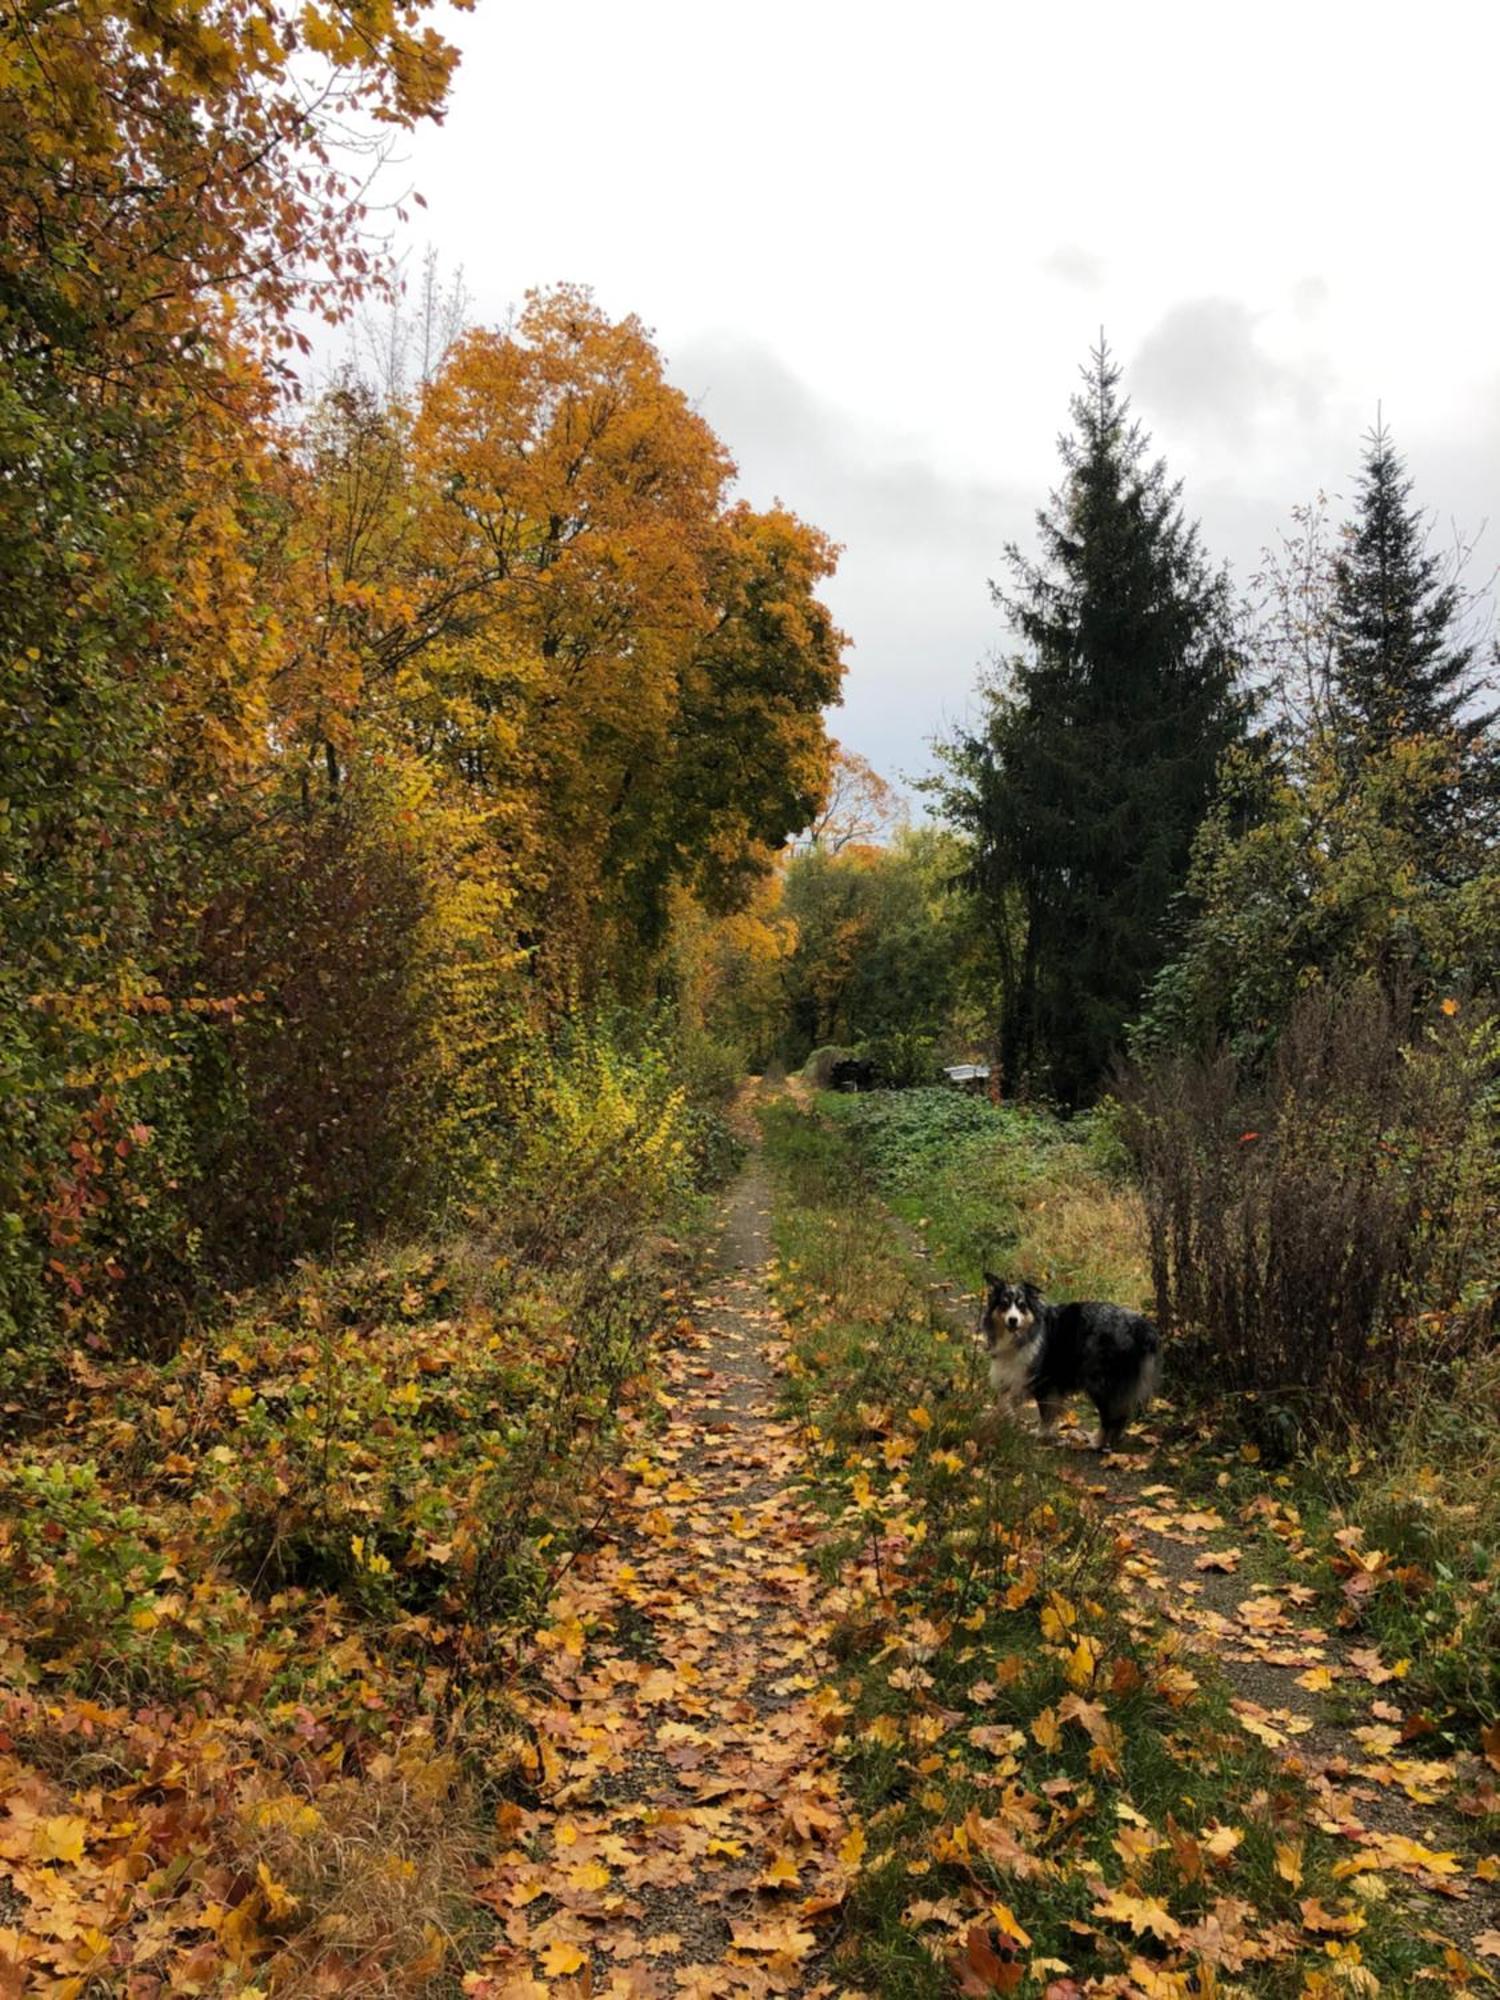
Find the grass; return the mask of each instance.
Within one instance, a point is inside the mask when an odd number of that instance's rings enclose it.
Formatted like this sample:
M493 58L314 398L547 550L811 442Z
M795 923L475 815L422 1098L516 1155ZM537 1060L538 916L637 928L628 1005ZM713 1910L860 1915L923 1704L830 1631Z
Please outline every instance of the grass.
M1440 1958L1395 1911L1355 1897L1332 1873L1339 1849L1308 1823L1306 1798L1231 1722L1225 1690L1143 1617L1120 1586L1115 1532L1025 1432L992 1413L972 1345L933 1314L923 1266L892 1231L879 1189L910 1170L895 1159L901 1112L837 1111L829 1124L780 1099L764 1109L766 1147L776 1178L777 1293L793 1329L791 1404L804 1426L828 1533L825 1555L835 1607L847 1780L867 1844L842 1972L881 1996L945 1996L967 1975L971 1991L1010 1990L1025 1976L1122 1979L1121 1991L1212 1992L1225 1926L1246 1932L1236 1991L1282 1997L1321 1992L1308 1979L1363 1967L1400 1992ZM959 1112L921 1113L920 1128L949 1186L927 1206L947 1243L966 1241L979 1163L958 1158L975 1132L991 1148L1001 1126L961 1099ZM1034 1174L999 1171L986 1185L1086 1198L1076 1141L1057 1141ZM1337 1962L1302 1924L1301 1898L1315 1895L1358 1930ZM850 1128L882 1136L865 1171ZM1015 1243L1026 1241L1026 1215L1012 1208Z
M1286 1435L1280 1406L1240 1393L1229 1400L1170 1379L1175 1476L1245 1510L1245 1525L1258 1537L1261 1574L1317 1586L1325 1609L1358 1641L1406 1663L1407 1694L1425 1704L1438 1736L1454 1747L1474 1747L1476 1731L1500 1717L1500 1357L1491 1352L1455 1370L1443 1359L1404 1384L1401 1415L1387 1437L1320 1440ZM818 1111L842 1136L882 1198L916 1228L940 1269L972 1289L985 1267L1034 1277L1057 1296L1098 1296L1149 1307L1151 1293L1143 1211L1106 1113L1064 1123L1042 1110L1000 1107L944 1089L818 1097ZM1337 1538L1357 1527L1365 1556L1382 1555L1373 1587L1351 1586L1351 1558ZM1281 1511L1272 1521L1261 1510L1269 1465L1278 1474Z
M884 1200L916 1228L941 1266L970 1289L977 1289L984 1268L1031 1278L1059 1296L1095 1296L1143 1307L1151 1296L1142 1210L1106 1121L1097 1117L1063 1123L1047 1112L992 1104L984 1099L940 1088L851 1096L828 1093L818 1099L819 1110L850 1142Z

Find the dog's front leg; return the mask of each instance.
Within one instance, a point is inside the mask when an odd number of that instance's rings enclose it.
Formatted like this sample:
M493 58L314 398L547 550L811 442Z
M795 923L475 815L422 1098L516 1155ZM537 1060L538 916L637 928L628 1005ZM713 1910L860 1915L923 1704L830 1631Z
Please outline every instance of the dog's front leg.
M1049 1440L1053 1439L1064 1407L1062 1398L1047 1396L1038 1396L1036 1400L1039 1422L1040 1433L1043 1438Z

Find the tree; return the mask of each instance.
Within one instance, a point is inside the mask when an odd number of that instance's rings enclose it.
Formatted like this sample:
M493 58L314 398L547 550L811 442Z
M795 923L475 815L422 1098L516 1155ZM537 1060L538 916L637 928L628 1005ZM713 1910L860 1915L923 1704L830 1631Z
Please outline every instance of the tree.
M1411 500L1413 485L1383 421L1368 434L1353 519L1333 566L1333 690L1342 765L1354 781L1364 762L1385 757L1397 743L1421 741L1445 746L1452 766L1447 784L1422 798L1424 863L1434 874L1450 877L1463 866L1457 850L1475 830L1488 829L1500 800L1500 774L1484 737L1497 712L1475 708L1485 680L1477 661L1478 646L1461 632L1467 603L1462 584L1462 554L1452 562L1430 547L1427 520Z
M992 583L992 594L1026 644L1006 686L989 689L986 727L949 748L948 810L975 838L973 884L988 913L1003 971L1000 1049L1005 1083L1046 1089L1067 1105L1090 1096L1150 980L1168 954L1173 901L1185 878L1194 834L1212 796L1215 767L1245 727L1226 578L1211 570L1161 462L1147 462L1148 442L1119 393L1119 371L1101 339L1071 406L1075 432L1060 441L1065 480L1038 518L1042 554L1036 562L1007 547L1011 588Z
M520 907L536 965L565 996L620 982L663 940L672 884L690 884L716 911L732 907L766 866L766 853L805 823L826 789L828 748L821 710L838 696L843 639L815 592L838 553L828 539L779 506L760 513L725 498L734 466L713 431L668 380L648 332L635 317L612 323L581 288L533 295L511 330L468 332L428 388L412 435L424 560L446 603L462 601L476 622L466 637L428 648L406 676L404 692L431 748L488 788L511 796Z
M1422 517L1409 505L1410 485L1382 427L1371 434L1355 520L1337 533L1325 498L1294 510L1292 526L1264 556L1250 641L1267 702L1265 734L1223 763L1217 799L1199 832L1183 906L1187 917L1173 958L1156 979L1132 1038L1150 1059L1222 1041L1257 1067L1269 1061L1301 993L1316 984L1349 989L1371 977L1424 1000L1492 987L1500 970L1500 880L1493 837L1495 750L1475 701L1481 683L1474 644L1461 635L1475 601L1462 587L1463 549L1451 563L1428 553Z
M862 756L836 743L832 745L832 764L827 799L808 827L802 841L809 848L835 855L850 843L880 843L906 823L906 808L899 794Z
M423 4L284 5L270 0L21 0L0 10L0 659L0 1307L0 1356L56 1304L80 1327L123 1270L166 1261L188 1145L184 1079L209 1000L192 982L192 930L240 835L267 745L267 688L280 644L279 609L259 588L273 468L273 384L301 335L295 309L347 310L373 269L360 198L370 157L349 159L351 129L396 130L440 111L456 52L422 24Z
M988 956L974 919L973 899L961 884L967 855L951 830L925 826L900 830L886 847L850 843L834 854L813 846L796 853L786 867L781 908L795 926L795 944L785 974L786 1051L798 1063L816 1046L832 1043L893 1043L924 1044L931 1067L937 1046L967 1054L978 1026L975 999L987 986Z

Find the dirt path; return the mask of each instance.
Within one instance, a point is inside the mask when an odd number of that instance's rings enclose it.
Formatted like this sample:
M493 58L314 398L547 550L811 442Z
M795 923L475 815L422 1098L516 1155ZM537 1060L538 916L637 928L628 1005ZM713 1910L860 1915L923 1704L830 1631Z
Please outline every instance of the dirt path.
M818 1584L807 1559L817 1525L797 1489L795 1438L775 1412L782 1329L765 1292L769 1196L756 1154L727 1197L715 1275L665 1357L662 1425L639 1437L618 1481L618 1507L598 1545L574 1566L550 1607L542 1685L524 1704L541 1777L537 1804L501 1808L510 1843L485 1890L506 1935L476 1988L482 1999L548 1993L723 2000L774 1994L826 1995L816 1967L848 1884L838 1850L848 1833L829 1747L840 1720L819 1659Z

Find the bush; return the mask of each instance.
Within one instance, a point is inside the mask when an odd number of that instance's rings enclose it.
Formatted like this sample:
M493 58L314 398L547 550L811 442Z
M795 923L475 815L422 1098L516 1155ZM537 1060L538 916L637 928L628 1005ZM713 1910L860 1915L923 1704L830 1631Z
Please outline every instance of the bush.
M1479 1266L1488 1198L1485 1135L1491 1025L1465 1028L1455 1008L1422 1027L1408 999L1367 980L1342 993L1319 988L1297 1001L1263 1082L1248 1085L1229 1051L1160 1062L1126 1079L1122 1121L1142 1174L1158 1313L1165 1326L1210 1348L1215 1379L1229 1387L1276 1392L1323 1421L1380 1423L1392 1411L1391 1383L1431 1336L1415 1315L1455 1305Z
M808 1057L801 1071L802 1079L816 1089L825 1089L829 1087L834 1068L841 1062L852 1059L855 1052L850 1048L838 1045L827 1045L816 1049Z
M568 1024L550 1045L537 1038L518 1061L510 1092L508 1150L495 1163L493 1197L525 1256L545 1265L607 1263L662 1221L674 1202L694 1193L698 1165L687 1090L670 1046L653 1036L630 1036L623 1025L604 1018Z
M860 1046L859 1055L874 1065L877 1084L892 1089L902 1090L934 1084L937 1073L936 1040L934 1036L917 1031L896 1030L867 1039Z

